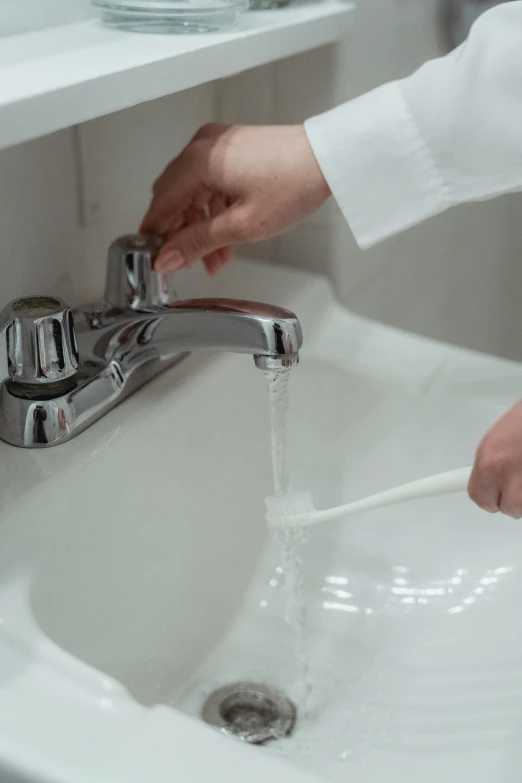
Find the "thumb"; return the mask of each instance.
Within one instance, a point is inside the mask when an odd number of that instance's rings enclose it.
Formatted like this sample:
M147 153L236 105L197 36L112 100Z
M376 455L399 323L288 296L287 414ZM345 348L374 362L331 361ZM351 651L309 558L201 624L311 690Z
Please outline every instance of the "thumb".
M173 272L185 267L219 249L237 243L241 238L237 226L238 210L230 209L215 217L193 223L172 235L163 246L160 252L155 265L156 270L162 273Z
M471 475L468 486L468 493L472 501L476 503L479 507L489 512L494 513L498 511L500 504L501 490L497 480L493 477L482 467L480 457L476 459Z

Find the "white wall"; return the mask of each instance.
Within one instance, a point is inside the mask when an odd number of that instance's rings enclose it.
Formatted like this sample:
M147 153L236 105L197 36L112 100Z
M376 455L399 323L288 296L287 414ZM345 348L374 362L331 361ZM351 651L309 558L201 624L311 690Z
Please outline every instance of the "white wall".
M31 30L36 30L55 25L76 21L91 16L94 12L89 0L0 0L0 35L9 35Z

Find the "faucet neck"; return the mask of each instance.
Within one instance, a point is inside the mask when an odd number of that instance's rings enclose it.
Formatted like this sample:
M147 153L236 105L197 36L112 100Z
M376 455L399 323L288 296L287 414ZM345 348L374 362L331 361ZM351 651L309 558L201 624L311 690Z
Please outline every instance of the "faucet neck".
M291 366L297 362L299 349L302 343L301 327L295 314L282 308L244 300L222 299L194 299L175 302L165 308L156 308L149 312L119 311L109 311L97 315L98 328L91 330L91 353L105 361L134 362L138 354L149 354L152 350L159 356L170 356L175 353L194 351L212 351L245 353L256 357L256 364L265 369L261 356L282 367ZM87 321L92 323L96 320L86 312Z

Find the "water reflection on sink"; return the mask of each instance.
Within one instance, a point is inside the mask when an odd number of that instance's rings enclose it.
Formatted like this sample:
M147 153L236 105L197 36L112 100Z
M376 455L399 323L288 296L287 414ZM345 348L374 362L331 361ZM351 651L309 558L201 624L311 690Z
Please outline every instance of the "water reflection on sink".
M302 718L293 738L271 745L269 751L339 780L424 780L477 781L514 780L506 770L515 752L522 714L522 635L516 619L522 586L519 568L522 540L518 522L482 513L463 495L416 502L312 529L303 551L313 689L307 717ZM481 431L492 421L490 404L451 397L441 388L415 398L397 391L383 405L372 383L362 383L349 373L342 376L309 363L294 380L293 395L294 485L313 488L319 506L364 495L414 477L465 464ZM194 678L180 698L181 707L194 714L207 687L242 672L283 686L297 699L300 691L291 634L281 619L284 615L284 593L277 551L267 550L246 604L230 635ZM311 399L324 402L319 417L305 417ZM375 414L373 420L358 409L358 400L366 400ZM388 417L390 404L396 413Z

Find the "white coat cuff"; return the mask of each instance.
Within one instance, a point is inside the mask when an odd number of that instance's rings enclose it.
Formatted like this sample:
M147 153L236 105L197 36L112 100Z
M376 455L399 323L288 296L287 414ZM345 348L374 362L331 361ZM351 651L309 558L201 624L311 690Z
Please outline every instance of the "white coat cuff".
M368 247L425 219L444 210L451 205L442 179L435 166L429 151L413 120L398 81L380 87L330 111L307 120L305 127L308 138L323 174L360 247Z

